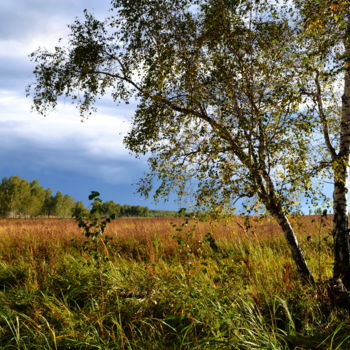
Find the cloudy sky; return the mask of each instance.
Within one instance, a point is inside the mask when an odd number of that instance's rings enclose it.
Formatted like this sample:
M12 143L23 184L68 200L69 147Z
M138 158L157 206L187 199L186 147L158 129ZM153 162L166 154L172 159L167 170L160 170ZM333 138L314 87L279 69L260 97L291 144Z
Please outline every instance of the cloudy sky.
M91 190L100 191L104 200L113 200L122 204L134 204L147 205L152 208L169 209L177 209L181 204L171 200L167 203L154 204L151 200L146 200L137 195L135 184L147 169L146 160L137 160L124 148L122 140L130 126L130 119L133 113L133 106L115 106L107 100L102 101L97 114L82 123L78 111L70 105L60 105L56 111L44 117L30 111L31 101L25 97L25 88L34 78L32 74L33 66L27 55L40 47L50 49L56 44L58 39L68 33L67 24L71 24L76 17L81 17L84 8L88 9L99 18L103 18L108 14L109 0L15 0L17 1L0 1L0 178L16 175L29 180L38 179L42 185L72 195L78 200L86 201L87 196Z

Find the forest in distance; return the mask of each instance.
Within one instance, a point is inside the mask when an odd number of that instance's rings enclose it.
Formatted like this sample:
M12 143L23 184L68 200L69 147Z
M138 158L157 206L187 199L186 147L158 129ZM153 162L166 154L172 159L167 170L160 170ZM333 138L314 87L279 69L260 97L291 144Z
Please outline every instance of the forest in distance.
M4 177L0 184L0 217L5 218L30 218L41 217L64 218L71 218L90 211L90 209L85 207L84 203L80 201L76 201L71 195L63 194L59 191L53 194L51 188L45 188L40 185L38 180L34 180L30 182L17 176L12 176L8 178ZM150 217L175 216L177 212L158 210L152 210L145 206L133 205L123 205L110 201L103 202L102 215L113 215L116 217Z

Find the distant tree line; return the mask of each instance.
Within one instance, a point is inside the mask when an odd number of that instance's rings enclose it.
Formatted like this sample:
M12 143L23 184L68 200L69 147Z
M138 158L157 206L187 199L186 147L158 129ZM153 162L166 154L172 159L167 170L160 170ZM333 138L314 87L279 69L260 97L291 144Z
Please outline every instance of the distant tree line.
M113 201L107 201L102 204L102 209L101 214L107 216L113 215L113 214L117 217L146 217L150 216L150 211L148 207L139 206L139 205L134 206L130 205L122 205L118 204ZM88 210L86 209L81 209L84 210Z
M39 180L34 180L30 182L17 176L12 176L8 178L4 177L1 182L0 187L0 216L12 218L21 217L54 217L67 218L78 215L83 212L88 210L81 201L77 201L71 196L57 192L53 194L50 188L46 189L39 185ZM113 201L106 201L103 205L103 214L108 215L115 214L116 217L137 217L160 216L170 216L171 212L159 210L155 211L143 206L123 205L118 204Z
M69 195L65 195L58 191L54 196L51 189L46 189L39 185L38 179L30 182L17 176L13 176L8 178L3 178L0 187L0 215L3 217L27 217L44 216L71 217L73 209L76 204L75 199Z

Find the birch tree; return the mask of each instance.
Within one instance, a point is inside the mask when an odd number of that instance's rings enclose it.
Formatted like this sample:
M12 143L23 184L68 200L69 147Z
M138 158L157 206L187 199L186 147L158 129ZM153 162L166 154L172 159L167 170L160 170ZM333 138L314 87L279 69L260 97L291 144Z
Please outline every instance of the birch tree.
M318 116L319 128L323 136L325 154L322 164L330 168L334 184L333 197L333 210L334 266L333 275L334 279L342 279L346 287L350 289L350 259L348 213L348 188L350 141L350 10L350 2L343 0L338 1L320 0L316 1L295 1L299 17L301 47L300 51L301 65L304 74L309 76L309 80L301 92L311 98L309 114L314 108Z
M284 234L299 272L305 281L314 283L314 279L308 267L294 231L287 216L298 204L300 192L314 199L318 191L311 185L321 160L312 150L312 140L315 133L315 115L302 113L300 106L305 103L299 89L306 84L302 74L296 74L295 63L299 51L294 39L297 34L289 24L288 14L283 7L277 8L268 1L191 0L112 0L112 15L102 23L85 11L84 18L71 25L71 33L66 46L59 46L52 52L42 50L31 55L36 63L35 72L36 80L29 90L33 98L36 110L43 114L56 105L59 97L64 95L78 105L83 116L90 113L97 98L108 93L115 101L136 99L137 107L129 134L125 139L126 146L138 155L149 155L150 172L140 183L140 192L146 195L150 193L156 180L155 196L164 196L175 189L180 196L186 194L189 180L194 179L192 195L198 206L227 207L239 198L248 199L252 205L262 205L276 219Z

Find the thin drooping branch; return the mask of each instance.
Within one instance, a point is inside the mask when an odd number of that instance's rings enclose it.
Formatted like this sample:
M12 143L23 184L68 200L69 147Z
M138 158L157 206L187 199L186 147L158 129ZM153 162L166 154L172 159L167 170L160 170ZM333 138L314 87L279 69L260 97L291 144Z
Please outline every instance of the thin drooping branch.
M324 138L327 148L331 155L331 157L333 161L337 158L337 154L336 151L331 142L329 134L329 129L327 117L325 112L324 109L322 97L322 92L320 83L319 78L319 71L316 71L315 81L316 89L316 93L314 96L318 109L319 114L321 121L323 132Z

